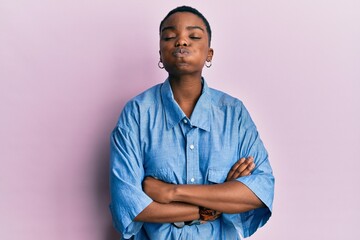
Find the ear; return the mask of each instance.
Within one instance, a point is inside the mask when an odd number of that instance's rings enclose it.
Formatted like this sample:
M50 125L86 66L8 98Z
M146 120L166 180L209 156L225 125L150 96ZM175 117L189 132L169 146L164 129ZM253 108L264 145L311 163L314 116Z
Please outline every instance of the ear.
M208 62L210 62L212 59L214 54L214 50L211 48L209 48L208 53L206 60Z

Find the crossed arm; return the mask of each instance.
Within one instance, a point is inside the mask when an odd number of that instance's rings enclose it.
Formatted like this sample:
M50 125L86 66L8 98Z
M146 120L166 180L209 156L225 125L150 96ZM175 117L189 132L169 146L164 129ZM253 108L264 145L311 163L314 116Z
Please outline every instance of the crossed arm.
M199 219L199 206L213 209L220 212L229 213L237 213L244 212L265 206L262 202L248 187L241 183L233 180L239 177L250 175L255 166L253 162L253 157L243 158L236 162L229 172L225 183L212 185L178 185L170 184L148 177L143 181L143 189L148 196L154 201L140 213L135 219L135 221L148 222L160 222L158 223L189 221Z

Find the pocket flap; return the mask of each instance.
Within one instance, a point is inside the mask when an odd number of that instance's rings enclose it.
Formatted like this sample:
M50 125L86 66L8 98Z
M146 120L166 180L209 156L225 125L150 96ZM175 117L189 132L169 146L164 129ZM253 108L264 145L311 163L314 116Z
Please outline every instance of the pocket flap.
M221 183L225 182L227 176L228 170L222 169L209 169L208 172L208 181L214 183Z

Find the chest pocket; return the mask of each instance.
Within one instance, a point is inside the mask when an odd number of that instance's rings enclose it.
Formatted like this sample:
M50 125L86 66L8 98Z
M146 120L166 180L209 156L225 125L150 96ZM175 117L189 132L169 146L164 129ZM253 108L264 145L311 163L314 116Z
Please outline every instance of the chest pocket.
M208 172L207 177L208 184L213 184L224 183L225 181L229 170L227 169L219 169L209 168Z

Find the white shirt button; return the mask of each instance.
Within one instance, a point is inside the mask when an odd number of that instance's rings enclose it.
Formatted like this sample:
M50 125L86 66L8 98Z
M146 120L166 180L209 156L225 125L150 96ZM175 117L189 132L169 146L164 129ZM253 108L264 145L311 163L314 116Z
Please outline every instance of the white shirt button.
M189 180L193 183L195 180L196 179L192 178Z
M185 119L183 121L186 125L188 121Z
M194 145L192 144L188 147L192 150L194 149Z

